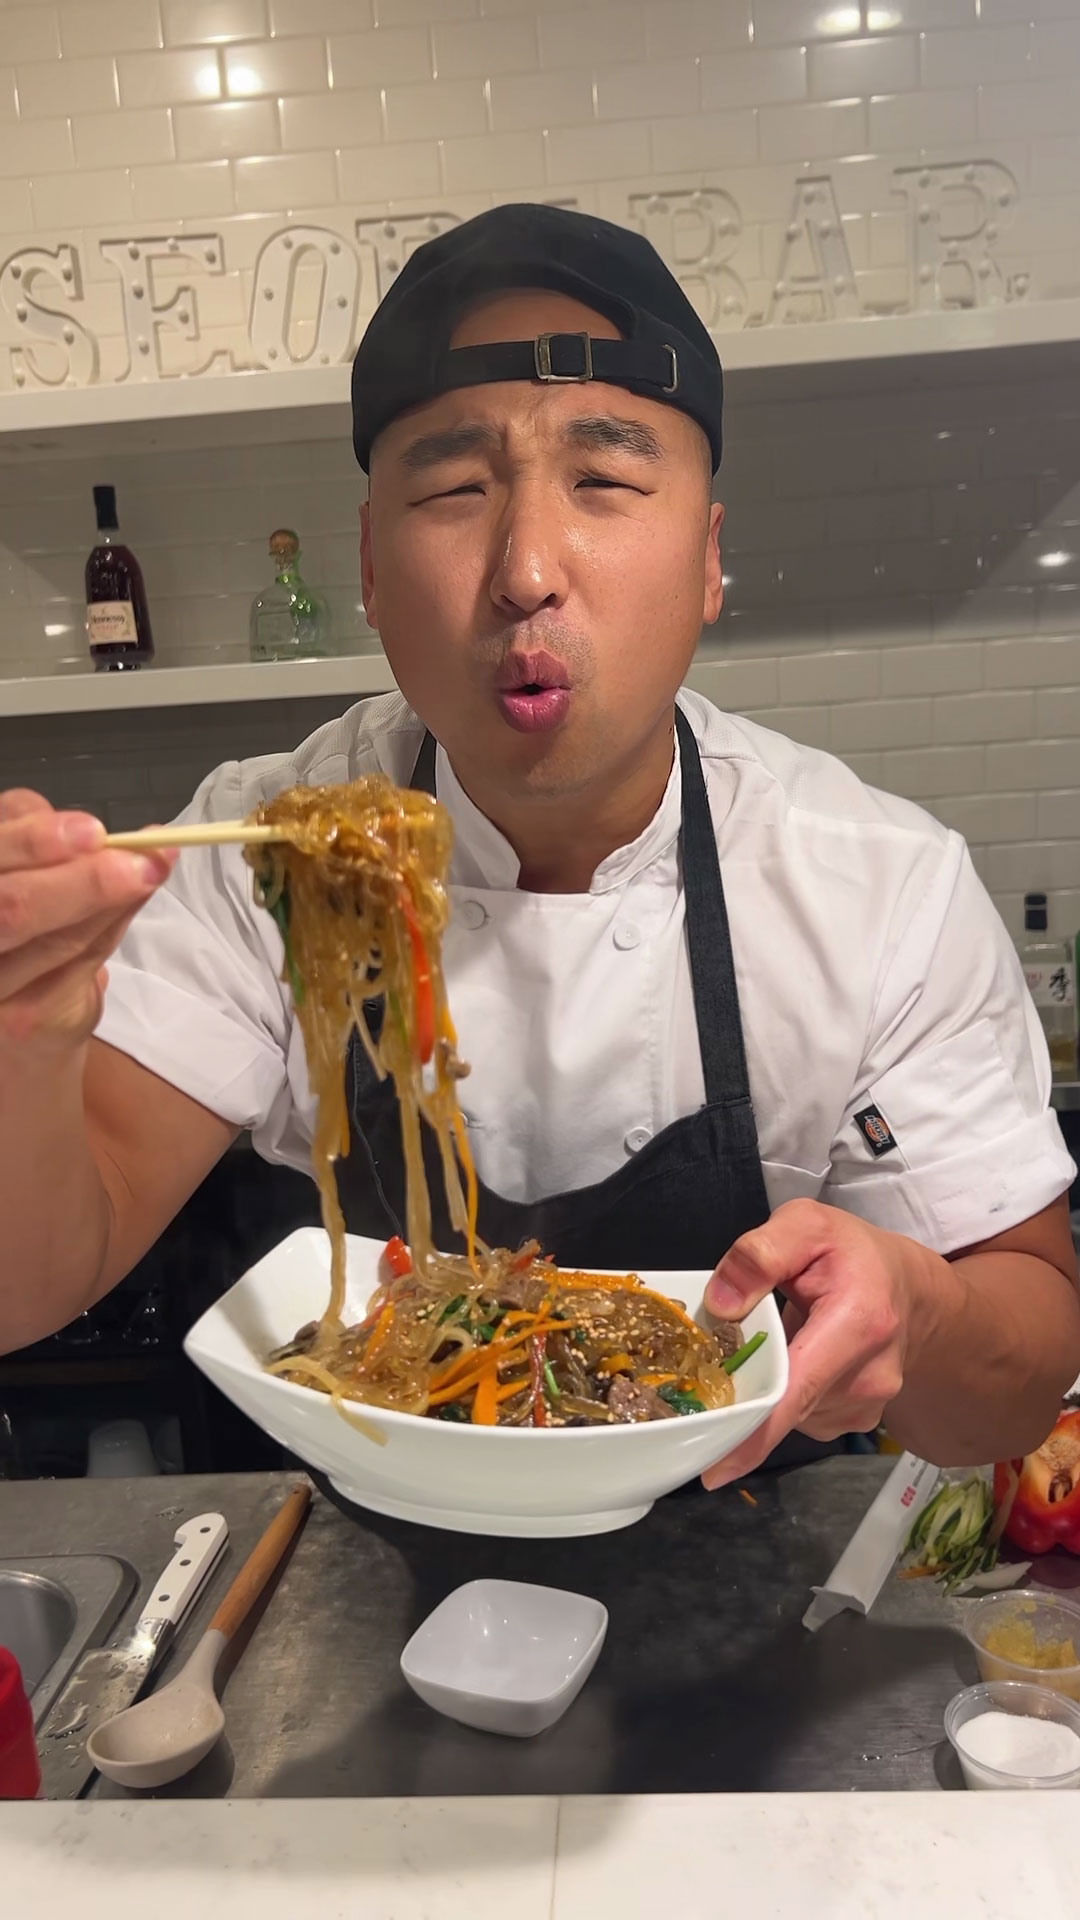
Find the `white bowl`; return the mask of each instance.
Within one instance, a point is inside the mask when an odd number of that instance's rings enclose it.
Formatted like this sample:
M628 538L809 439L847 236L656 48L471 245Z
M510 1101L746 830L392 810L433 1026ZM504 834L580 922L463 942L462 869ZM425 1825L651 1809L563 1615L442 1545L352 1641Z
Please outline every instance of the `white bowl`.
M788 1354L778 1311L771 1295L748 1316L743 1326L747 1337L763 1329L769 1337L734 1375L736 1399L729 1407L647 1424L547 1431L458 1425L376 1408L363 1408L364 1416L386 1435L380 1447L341 1416L324 1394L265 1373L264 1357L325 1308L329 1283L329 1244L321 1229L303 1228L288 1236L204 1314L184 1341L188 1357L253 1421L286 1448L322 1472L345 1498L374 1511L428 1525L475 1533L529 1536L575 1536L615 1529L641 1519L655 1499L693 1478L749 1437L781 1398L788 1382ZM382 1242L349 1236L347 1317L359 1320L375 1287ZM709 1273L643 1273L645 1282L680 1299L699 1317Z
M478 1579L455 1590L432 1612L409 1641L400 1660L401 1672L414 1691L433 1709L475 1728L518 1737L532 1737L554 1724L574 1700L594 1667L606 1635L609 1614L600 1601L568 1591L497 1579Z

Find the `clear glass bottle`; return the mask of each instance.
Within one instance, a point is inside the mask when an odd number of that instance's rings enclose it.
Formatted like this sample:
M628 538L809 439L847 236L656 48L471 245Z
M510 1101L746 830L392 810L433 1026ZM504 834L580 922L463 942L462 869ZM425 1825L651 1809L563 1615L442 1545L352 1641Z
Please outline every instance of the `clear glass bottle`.
M1071 1080L1077 1076L1076 990L1072 943L1049 939L1047 897L1045 892L1031 892L1024 896L1025 934L1018 950L1027 985L1045 1031L1054 1079Z
M327 656L332 650L330 609L323 595L305 583L299 569L300 546L296 532L280 528L270 536L269 553L275 564L275 582L255 598L250 609L249 636L251 660L259 662Z

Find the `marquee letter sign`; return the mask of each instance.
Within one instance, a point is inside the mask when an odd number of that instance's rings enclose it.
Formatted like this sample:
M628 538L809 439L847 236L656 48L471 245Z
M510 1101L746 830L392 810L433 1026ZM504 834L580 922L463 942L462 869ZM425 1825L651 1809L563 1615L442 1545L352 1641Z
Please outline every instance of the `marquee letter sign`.
M831 177L826 176L798 180L768 311L767 325L812 319L859 318L860 311L855 278Z
M321 227L299 226L274 235L262 248L256 264L250 323L250 340L258 365L270 369L290 366L335 364L350 358L354 336L360 273L356 252L338 235ZM290 340L298 272L303 267L320 267L314 344L306 355L294 354Z
M1026 279L1009 290L993 251L1003 229L1011 222L1018 191L1014 177L999 163L987 161L898 169L894 175L894 191L904 196L912 216L913 305L922 311L947 306L983 307L1024 296Z
M255 262L246 338L182 365L178 344L201 339L195 286L179 280L179 269L240 280L241 268L225 259L228 233L122 238L101 242L100 252L119 277L127 358L122 383L232 371L253 364L271 372L348 362L367 320L417 247L460 224L460 215L443 211L354 220L351 233L319 225L293 224L268 237ZM788 221L764 267L735 198L720 186L676 188L628 195L625 222L649 238L681 283L707 326L717 334L753 326L863 319L868 291L854 271L834 176L797 173ZM1000 162L980 160L895 168L891 187L908 208L910 290L873 303L875 313L983 307L1026 299L1031 281L1016 265L1006 274L997 246L1017 207L1017 182ZM85 386L99 379L99 341L77 311L84 298L79 254L73 246L23 248L0 266L0 342L8 348L16 387ZM573 207L572 199L545 203Z
M652 243L663 258L668 262L707 326L715 330L733 330L744 322L748 304L747 289L738 274L727 264L737 247L743 231L740 210L730 195L718 188L630 196L628 218Z
M13 377L17 387L25 386L28 376L37 386L92 385L98 377L98 343L76 317L43 303L38 294L47 285L69 303L83 300L81 268L77 251L65 244L53 251L30 247L12 256L0 270L0 309L11 320L22 345L10 348Z
M196 294L191 286L180 285L169 300L156 300L152 266L155 260L191 260L204 272L220 275L224 270L223 251L219 235L187 235L178 237L138 238L100 243L100 253L119 273L130 362L122 380L136 382L154 381L162 377L159 330L174 327L187 342L199 340ZM182 369L185 375L231 370L231 355L221 351L202 364Z

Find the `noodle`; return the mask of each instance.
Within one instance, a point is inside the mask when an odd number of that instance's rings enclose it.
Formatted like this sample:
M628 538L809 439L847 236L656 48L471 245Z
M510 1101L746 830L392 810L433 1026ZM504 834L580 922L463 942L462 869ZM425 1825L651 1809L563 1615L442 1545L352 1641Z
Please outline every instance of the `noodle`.
M288 839L247 846L258 901L277 921L317 1107L313 1161L331 1253L331 1294L323 1315L267 1360L269 1372L328 1394L340 1414L357 1401L436 1418L513 1426L558 1427L668 1418L726 1404L735 1396L727 1364L740 1347L738 1328L702 1329L680 1306L632 1277L563 1273L542 1260L534 1243L515 1252L488 1249L476 1236L478 1184L456 1091L463 1074L442 970L442 937L449 914L446 885L452 842L450 817L433 798L374 773L347 786L289 788L258 810L256 821L285 829ZM386 1250L383 1279L360 1325L345 1326L346 1237L334 1166L350 1142L345 1067L354 1031L380 1078L392 1077L402 1120L408 1246L393 1240ZM426 1123L436 1135L451 1224L466 1240L465 1256L435 1250L421 1134ZM377 1039L369 1031L363 1003L382 1000L384 1013ZM352 1423L382 1438L358 1416Z

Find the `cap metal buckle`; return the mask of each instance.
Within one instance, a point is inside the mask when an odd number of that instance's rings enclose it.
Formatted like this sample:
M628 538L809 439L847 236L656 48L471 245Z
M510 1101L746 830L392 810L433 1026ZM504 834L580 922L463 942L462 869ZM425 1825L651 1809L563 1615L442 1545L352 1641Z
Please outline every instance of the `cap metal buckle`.
M671 369L671 382L660 390L669 394L677 391L679 383L678 362L675 350L669 343L665 343L665 349L670 357Z
M590 335L586 331L574 335L557 337L575 337L582 343L584 368L582 373L560 374L552 370L551 345L554 335L548 333L538 336L534 343L534 359L536 379L548 384L584 384L592 381L594 377Z

